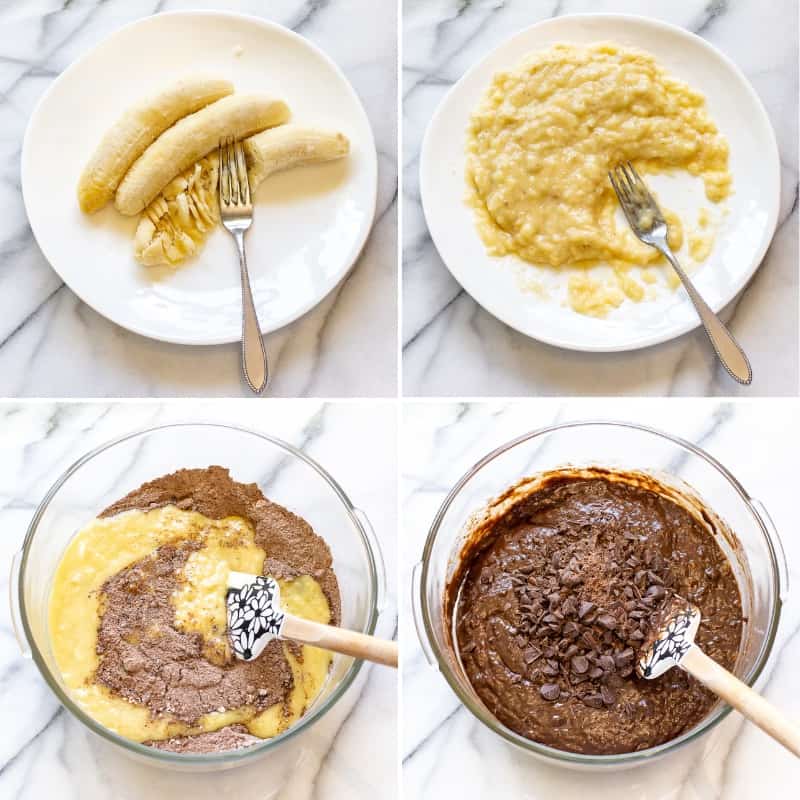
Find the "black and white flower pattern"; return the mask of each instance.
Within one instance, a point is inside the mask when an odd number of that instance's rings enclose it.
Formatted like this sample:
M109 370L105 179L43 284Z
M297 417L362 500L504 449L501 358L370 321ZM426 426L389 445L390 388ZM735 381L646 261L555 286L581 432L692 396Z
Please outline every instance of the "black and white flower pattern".
M674 615L659 637L647 651L639 663L639 670L643 678L655 678L674 666L678 665L683 657L693 644L694 634L699 623L699 612L691 607Z
M227 607L228 631L233 652L237 658L248 661L257 658L271 639L280 636L285 616L280 607L280 593L278 584L273 578L260 576L238 589L229 589L226 597Z

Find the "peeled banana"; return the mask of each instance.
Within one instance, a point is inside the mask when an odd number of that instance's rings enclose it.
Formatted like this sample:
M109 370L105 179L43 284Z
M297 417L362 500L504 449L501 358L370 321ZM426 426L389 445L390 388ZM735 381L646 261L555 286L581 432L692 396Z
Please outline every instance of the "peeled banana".
M208 233L220 221L217 194L218 176L218 156L215 151L175 178L144 211L138 224L134 244L135 255L139 261L147 266L178 263L198 252ZM283 125L255 135L243 142L252 193L267 176L284 169L342 158L349 152L349 139L342 134L294 125Z
M126 215L134 215L146 208L173 178L191 167L217 147L221 137L230 136L244 138L270 127L284 123L289 117L289 107L282 101L256 95L234 94L217 101L175 123L152 143L131 167L117 189L115 203L117 210Z
M78 199L80 207L85 213L92 213L102 208L110 200L129 168L161 134L178 120L201 109L234 92L234 87L229 81L197 77L190 77L179 80L167 88L132 107L107 131L81 175L78 185Z
M274 173L292 167L338 159L349 153L349 140L344 134L327 132L316 129L294 125L284 125L256 135L243 142L251 188L253 192L265 178Z

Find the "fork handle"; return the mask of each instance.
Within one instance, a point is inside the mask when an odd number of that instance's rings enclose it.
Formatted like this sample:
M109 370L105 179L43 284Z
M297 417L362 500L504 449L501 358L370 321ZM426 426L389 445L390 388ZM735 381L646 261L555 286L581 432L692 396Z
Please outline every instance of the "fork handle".
M668 247L658 248L668 260L675 270L682 282L697 312L719 360L732 378L741 384L746 385L751 384L753 375L751 366L746 355L731 333L698 293L690 279L679 263L677 259Z
M234 236L239 254L242 291L242 312L243 316L242 333L242 361L244 377L252 391L258 394L262 393L268 384L269 374L267 355L254 304L247 265L244 243L244 231L235 231Z

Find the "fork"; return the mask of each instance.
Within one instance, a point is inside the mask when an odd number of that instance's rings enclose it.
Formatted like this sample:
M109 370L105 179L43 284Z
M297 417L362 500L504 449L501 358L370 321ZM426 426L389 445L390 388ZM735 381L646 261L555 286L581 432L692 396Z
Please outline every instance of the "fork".
M269 370L266 352L253 299L247 266L243 235L251 226L253 219L253 208L244 153L241 142L230 137L219 140L219 205L222 224L232 235L236 243L239 255L242 290L242 364L245 380L254 393L261 394L269 382Z
M630 162L626 162L608 173L612 185L629 225L640 241L657 249L670 263L682 282L697 312L719 360L732 378L741 384L748 385L752 382L752 370L747 356L732 335L703 299L673 253L667 241L667 224L661 210L647 187Z

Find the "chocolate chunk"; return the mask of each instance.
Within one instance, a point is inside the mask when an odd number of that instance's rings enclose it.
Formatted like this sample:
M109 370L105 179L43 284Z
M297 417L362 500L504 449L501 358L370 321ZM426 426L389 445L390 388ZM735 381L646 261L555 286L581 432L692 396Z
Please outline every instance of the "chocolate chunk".
M582 619L593 610L595 609L595 604L591 602L587 601L581 601L578 610L578 618Z
M560 573L560 579L563 585L569 588L573 588L583 583L583 578L579 575L568 570L565 570Z
M534 646L531 646L525 650L523 654L523 658L526 664L530 664L538 660L542 653L540 649Z
M611 672L616 668L616 664L614 658L607 654L603 654L599 659L599 666L607 672Z
M663 585L653 584L648 587L646 591L646 596L658 600L662 599L666 595L666 591Z
M571 667L574 672L578 674L586 673L589 668L589 663L585 656L576 656L571 659Z
M597 619L597 623L604 628L610 631L616 630L617 626L617 621L611 614L605 613L599 615Z
M603 685L600 690L601 698L604 704L608 706L613 706L616 702L616 694L609 686Z
M618 668L626 666L632 662L634 658L634 651L631 647L626 649L614 655L614 660Z
M558 684L549 683L551 684L544 684L539 690L542 697L546 700L551 702L557 700L560 696L561 690Z
M591 631L584 631L581 638L590 649L595 650L599 650L599 643L598 641Z
M604 704L602 695L598 693L593 693L581 696L581 701L586 705L590 707L597 708L602 708Z
M571 638L577 638L580 633L580 628L575 622L569 621L564 624L562 631L565 636Z

